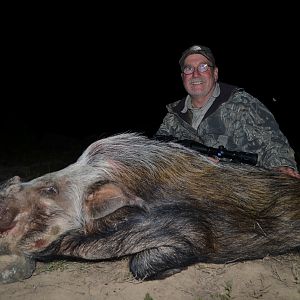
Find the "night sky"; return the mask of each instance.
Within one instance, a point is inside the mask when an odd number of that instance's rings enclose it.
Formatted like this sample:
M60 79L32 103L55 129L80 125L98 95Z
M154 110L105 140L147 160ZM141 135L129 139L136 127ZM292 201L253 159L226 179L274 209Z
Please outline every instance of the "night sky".
M242 87L262 101L274 114L282 130L295 149L300 149L297 128L299 114L295 107L298 100L297 91L297 76L293 75L299 62L296 43L293 33L295 26L293 18L283 24L277 15L267 19L262 14L259 19L254 16L235 18L233 23L229 25L222 19L214 25L207 22L191 22L187 24L179 19L157 23L155 17L144 20L143 16L120 23L101 21L96 17L82 19L78 16L72 18L62 15L58 18L47 18L42 14L34 18L12 19L7 25L4 40L4 76L1 101L1 118L2 140L7 147L15 147L26 140L37 145L41 139L57 135L81 139L92 139L126 131L139 131L151 136L156 131L166 112L165 105L186 95L181 83L178 60L185 49L194 44L209 46L214 53L219 70L219 80Z

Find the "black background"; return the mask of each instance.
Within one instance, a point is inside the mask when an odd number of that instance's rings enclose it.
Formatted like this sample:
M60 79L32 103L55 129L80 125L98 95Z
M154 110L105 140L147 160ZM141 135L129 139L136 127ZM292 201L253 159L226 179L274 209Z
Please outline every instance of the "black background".
M281 128L295 150L300 150L298 128L299 113L296 107L298 100L298 66L297 25L293 7L279 7L275 10L265 11L254 5L227 11L217 6L208 9L192 7L187 2L186 7L180 6L178 16L170 11L162 12L160 8L138 7L133 8L116 6L115 10L109 11L92 7L58 7L40 8L20 7L7 9L7 18L4 23L4 34L2 38L2 53L3 68L1 112L2 149L21 148L24 144L37 146L47 138L49 143L56 136L75 138L84 145L94 139L125 131L139 131L151 136L156 131L166 112L165 105L186 95L181 83L178 61L184 49L194 44L209 46L214 52L219 70L219 80L242 87L262 101L274 114Z

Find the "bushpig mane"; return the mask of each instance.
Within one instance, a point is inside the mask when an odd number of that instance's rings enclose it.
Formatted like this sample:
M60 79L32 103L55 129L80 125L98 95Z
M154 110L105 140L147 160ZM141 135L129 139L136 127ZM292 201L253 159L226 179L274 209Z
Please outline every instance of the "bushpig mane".
M175 192L183 193L190 196L194 194L196 198L201 194L203 198L218 199L230 198L240 205L245 201L249 207L249 201L265 201L264 205L270 200L281 196L282 187L290 184L294 185L289 178L285 175L250 166L226 163L214 163L204 155L175 143L151 140L138 133L122 133L92 143L83 153L77 161L78 165L89 165L94 169L95 177L99 177L122 183L136 192L146 190L156 185L162 185L166 190L168 186ZM275 192L269 195L260 189L267 187L272 188ZM257 187L254 189L248 189L249 184ZM185 187L185 191L180 188Z
M183 173L190 172L198 172L202 169L204 172L208 165L215 168L222 168L221 164L217 165L210 160L198 153L195 160L195 151L172 142L166 143L159 141L149 139L138 133L123 133L99 140L91 144L83 153L76 162L79 166L87 165L94 169L93 174L97 177L106 178L113 181L120 181L129 187L136 188L140 185L144 188L149 184L162 184L166 185L179 181ZM198 159L201 155L202 159Z

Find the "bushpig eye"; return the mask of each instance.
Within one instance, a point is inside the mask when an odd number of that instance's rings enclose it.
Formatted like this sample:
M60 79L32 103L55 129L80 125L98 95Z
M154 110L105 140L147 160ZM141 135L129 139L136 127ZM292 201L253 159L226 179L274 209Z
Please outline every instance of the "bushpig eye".
M54 196L58 194L58 188L54 186L48 186L50 187L45 187L41 189L41 194L45 196Z

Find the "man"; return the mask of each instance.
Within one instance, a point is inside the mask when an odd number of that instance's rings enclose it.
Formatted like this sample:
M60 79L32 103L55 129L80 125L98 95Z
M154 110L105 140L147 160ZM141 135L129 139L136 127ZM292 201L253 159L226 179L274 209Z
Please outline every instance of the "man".
M249 152L258 154L258 166L268 169L275 169L295 177L300 178L294 156L294 152L287 139L281 131L274 117L264 104L241 88L226 84L218 81L218 70L213 53L208 47L195 45L185 51L179 61L184 88L188 94L185 98L167 105L168 112L155 135L170 135L178 139L187 139L196 141L212 147L224 146L227 150Z

